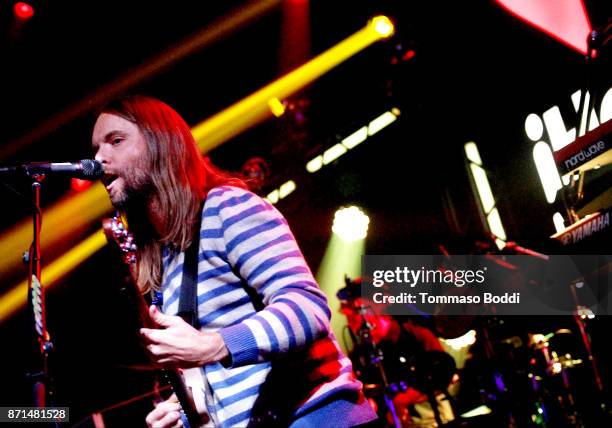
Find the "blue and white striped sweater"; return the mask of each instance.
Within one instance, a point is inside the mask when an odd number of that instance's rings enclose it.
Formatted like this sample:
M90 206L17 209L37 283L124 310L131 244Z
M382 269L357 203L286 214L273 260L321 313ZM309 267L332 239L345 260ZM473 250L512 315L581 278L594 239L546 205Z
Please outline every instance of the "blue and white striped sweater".
M324 295L317 285L285 220L275 208L253 193L232 186L223 186L210 190L204 205L201 226L198 273L198 311L202 331L219 331L233 359L229 369L217 363L203 367L209 386L208 407L214 418L222 427L247 426L261 388L265 386L268 394L279 393L278 399L287 394L286 390L275 391L273 379L279 356L288 355L300 379L291 418L297 418L339 394L351 392L356 396L362 386L353 375L350 360L344 356L330 330L330 312ZM163 311L169 314L177 314L184 254L166 247L163 256ZM253 301L248 292L249 288L256 291L265 308L257 312Z

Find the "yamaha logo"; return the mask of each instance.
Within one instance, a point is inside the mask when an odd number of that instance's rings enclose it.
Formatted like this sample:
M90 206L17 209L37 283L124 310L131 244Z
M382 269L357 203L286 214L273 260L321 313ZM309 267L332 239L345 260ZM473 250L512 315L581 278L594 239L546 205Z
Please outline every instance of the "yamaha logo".
M561 238L563 245L575 244L594 234L602 231L602 230L610 227L610 211L608 211L603 214L593 216L593 218L585 222L571 231L570 233L564 234Z

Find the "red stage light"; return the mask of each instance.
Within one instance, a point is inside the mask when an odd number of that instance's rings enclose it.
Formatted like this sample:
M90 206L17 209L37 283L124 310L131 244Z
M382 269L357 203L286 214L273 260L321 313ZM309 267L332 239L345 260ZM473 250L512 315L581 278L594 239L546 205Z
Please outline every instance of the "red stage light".
M76 178L72 178L71 181L71 186L72 190L78 192L83 191L89 188L92 184L92 182L90 181Z
M402 58L403 61L408 61L413 58L415 57L416 53L414 50L410 49L411 50L406 51Z
M17 2L14 6L14 14L16 18L20 20L25 21L29 19L34 15L34 11L33 7L29 4L24 2Z
M553 1L539 0L496 0L500 5L516 16L561 42L586 55L588 51L587 44L587 39L592 29L582 0L557 0Z

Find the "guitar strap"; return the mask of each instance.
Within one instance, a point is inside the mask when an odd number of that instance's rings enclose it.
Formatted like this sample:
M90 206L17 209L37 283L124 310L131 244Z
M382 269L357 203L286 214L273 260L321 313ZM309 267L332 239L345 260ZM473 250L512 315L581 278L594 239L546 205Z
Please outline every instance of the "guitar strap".
M203 202L199 209L200 216L200 220L194 230L191 244L185 251L183 266L182 279L180 290L178 315L189 324L199 331L200 328L197 299L198 256L200 243L201 215L202 216Z

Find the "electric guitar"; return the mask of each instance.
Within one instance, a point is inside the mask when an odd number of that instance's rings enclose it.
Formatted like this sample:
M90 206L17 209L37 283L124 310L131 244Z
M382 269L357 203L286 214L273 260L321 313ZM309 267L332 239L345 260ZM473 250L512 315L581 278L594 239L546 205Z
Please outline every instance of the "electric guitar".
M188 423L185 428L198 428L204 426L210 419L207 413L204 394L205 386L205 380L199 367L189 369L162 369L161 372L163 376L170 385L177 397L183 413ZM119 250L122 259L132 273L135 266L137 249L132 236L127 230L119 216L103 219L103 229L109 244L113 245ZM131 288L130 295L135 301L138 311L140 322L144 328L160 328L150 318L146 301L134 281L128 281Z

